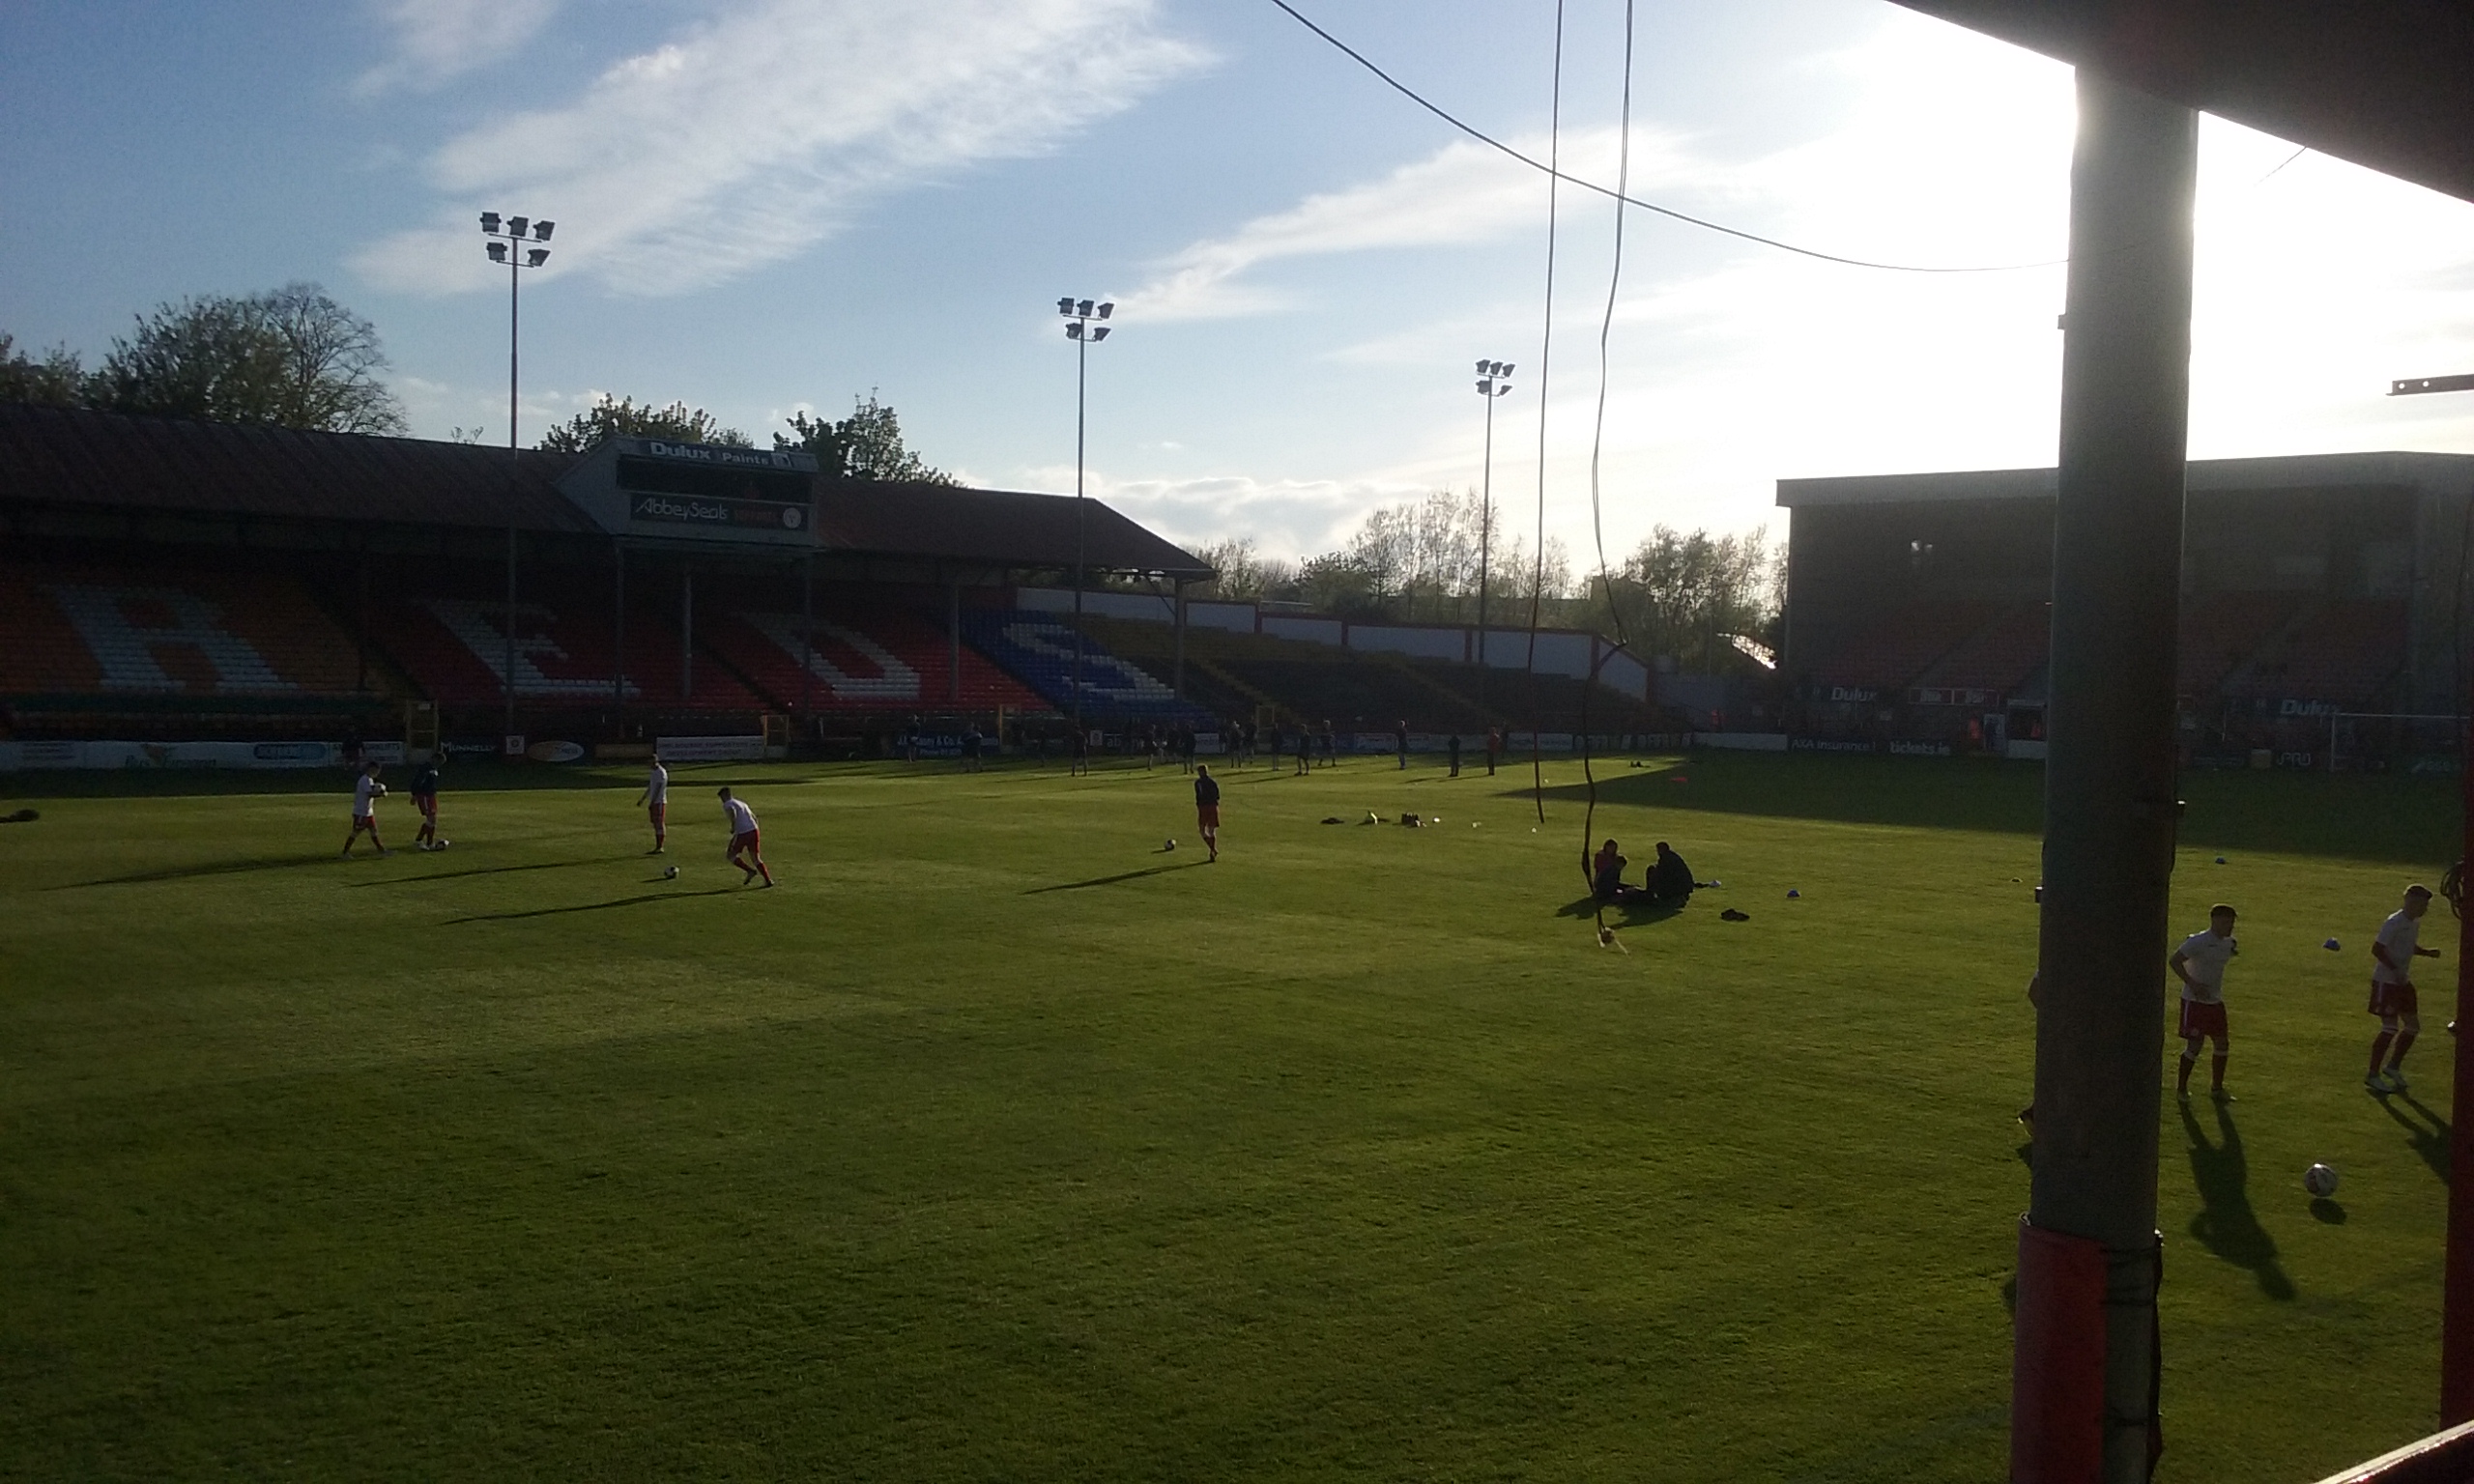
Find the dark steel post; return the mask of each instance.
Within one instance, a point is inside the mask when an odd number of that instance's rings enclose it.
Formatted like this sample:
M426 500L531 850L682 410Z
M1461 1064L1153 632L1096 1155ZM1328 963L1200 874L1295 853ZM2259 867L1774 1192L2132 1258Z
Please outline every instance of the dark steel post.
M520 479L520 446L518 442L519 320L520 251L510 247L510 373L509 405L510 492L507 533L506 569L504 708L503 737L514 736L516 700L516 623L518 533L516 508Z
M693 648L693 566L682 564L681 687L680 696L682 704L692 704Z
M621 714L624 701L623 679L625 626L625 567L623 543L614 538L614 616L613 693L614 722ZM623 741L623 725L618 733Z
M802 726L812 728L812 682L814 671L813 561L813 551L802 555L802 636L801 683L799 704Z
M1077 337L1078 357L1077 472L1076 497L1076 541L1074 601L1075 648L1072 680L1074 724L1078 735L1084 733L1082 705L1083 692L1083 599L1085 549L1084 475L1088 329Z
M2453 1093L2449 1212L2446 1234L2442 1351L2441 1418L2445 1427L2474 1419L2474 915L2469 912L2460 922L2456 1023L2467 1033L2452 1037L2456 1085ZM2474 861L2474 729L2469 729L2460 761L2463 819L2460 860Z
M1181 579L1173 582L1174 655L1172 673L1172 694L1177 700L1183 701L1183 680L1187 621L1186 583Z
M2059 1389L2083 1395L2101 1355L2101 1415L2075 1419L2110 1484L2148 1479L2155 1412L2158 1131L2170 881L2175 838L2175 644L2187 438L2196 113L2127 89L2083 68L2078 74L2079 132L2074 156L2055 544L2034 1154L2028 1239L2072 1242L2102 1267L2101 1299L2057 1307L2054 1293L2031 1291L2031 1279L2051 1269L2022 1262L2018 1375L2051 1381L2057 1356L2031 1351L2031 1313L2082 1337ZM2013 1479L2061 1478L2036 1464L2035 1429L2054 1425L2033 1386L2014 1392Z

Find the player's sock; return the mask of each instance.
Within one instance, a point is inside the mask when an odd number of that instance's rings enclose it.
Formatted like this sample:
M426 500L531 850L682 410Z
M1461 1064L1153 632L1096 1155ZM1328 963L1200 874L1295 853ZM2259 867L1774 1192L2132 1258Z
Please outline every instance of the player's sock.
M2391 1072L2398 1072L2402 1070L2402 1062L2416 1040L2418 1033L2411 1031L2402 1031L2396 1039L2392 1054L2389 1059L2388 1068Z
M2212 1061L2212 1090L2223 1092L2225 1082L2225 1075L2229 1060L2229 1054L2217 1054Z
M769 871L769 868L760 861L758 865L758 870L768 887L774 883Z
M2372 1049L2368 1076L2375 1077L2381 1072L2388 1049L2395 1038L2393 1033L2384 1030L2375 1037Z
M2196 1065L2196 1054L2186 1049L2178 1058L2177 1080L2177 1096L2187 1097L2191 1074Z

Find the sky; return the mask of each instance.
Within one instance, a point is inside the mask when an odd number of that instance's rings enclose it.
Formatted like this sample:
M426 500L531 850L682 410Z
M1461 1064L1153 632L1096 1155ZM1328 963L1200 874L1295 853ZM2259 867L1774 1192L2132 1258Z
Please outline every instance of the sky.
M313 280L377 325L416 433L507 438L508 275L483 259L479 211L555 219L551 262L522 283L520 436L528 443L603 393L704 407L759 441L801 409L836 415L874 391L929 461L983 486L1074 489L1078 366L1054 309L1060 295L1114 300L1113 335L1088 355L1086 489L1188 545L1235 536L1292 557L1335 547L1372 507L1486 479L1477 358L1514 362L1513 392L1495 405L1491 490L1517 529L1540 519L1584 566L1626 552L1655 526L1783 531L1778 478L2051 464L2055 448L2072 103L2066 68L1877 0L1635 3L1628 152L1623 148L1623 0L1567 0L1558 127L1553 0L1293 0L1300 10L1442 107L1522 150L1644 199L1835 254L1984 272L1912 273L1829 265L1632 211L1616 274L1614 207L1569 186L1558 192L1548 332L1549 182L1426 114L1265 0L32 0L0 8L0 331L96 357L162 301ZM2389 379L2474 370L2474 207L2220 121L2202 119L2191 437L2195 458L2393 448L2474 452L2474 396L2386 399Z

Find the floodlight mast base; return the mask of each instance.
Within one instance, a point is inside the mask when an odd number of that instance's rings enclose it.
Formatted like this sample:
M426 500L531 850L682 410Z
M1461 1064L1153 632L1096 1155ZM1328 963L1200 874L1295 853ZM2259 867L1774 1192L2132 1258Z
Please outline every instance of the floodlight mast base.
M2456 1019L2460 1034L2452 1037L2455 1084L2452 1100L2449 1212L2446 1231L2442 1351L2441 1417L2444 1427L2474 1420L2474 911L2464 911L2459 924ZM2462 826L2460 860L2474 863L2474 724L2470 727L2460 757Z
M2013 1484L2087 1484L2058 1461L2100 1459L2104 1484L2145 1484L2157 1451L2156 1215L2164 978L2176 813L2175 653L2187 442L2197 115L2081 69L2076 76L2080 122L2072 167L2071 224L2055 530L2034 1155L2017 1309L2055 1323L2015 1331L2012 1471ZM2027 1235L2067 1240L2102 1266L2102 1282L2048 1288L2057 1267L2025 1263ZM2038 1350L2039 1335L2081 1335L2066 1355ZM2102 1398L2099 1408L2055 1405L2070 1396Z

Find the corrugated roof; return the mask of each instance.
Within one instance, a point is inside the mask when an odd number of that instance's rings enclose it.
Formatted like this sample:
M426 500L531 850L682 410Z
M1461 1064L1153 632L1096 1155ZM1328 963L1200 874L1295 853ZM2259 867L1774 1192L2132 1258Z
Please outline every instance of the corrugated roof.
M0 499L132 510L185 512L355 523L520 528L555 532L590 532L597 528L555 488L572 456L421 440L309 431L267 425L234 425L0 402Z
M869 554L1007 565L1071 568L1077 557L1077 500L1074 497L905 483L819 481L815 528L823 547ZM1089 568L1201 577L1211 572L1205 563L1098 500L1085 500L1082 557Z
M226 424L0 402L0 499L116 509L396 525L521 529L597 534L603 528L557 487L577 456L452 442ZM818 481L815 530L824 550L1000 566L1070 568L1076 559L1076 500L1071 497L934 485ZM1207 565L1098 500L1088 500L1083 534L1084 562L1095 569L1206 576Z

